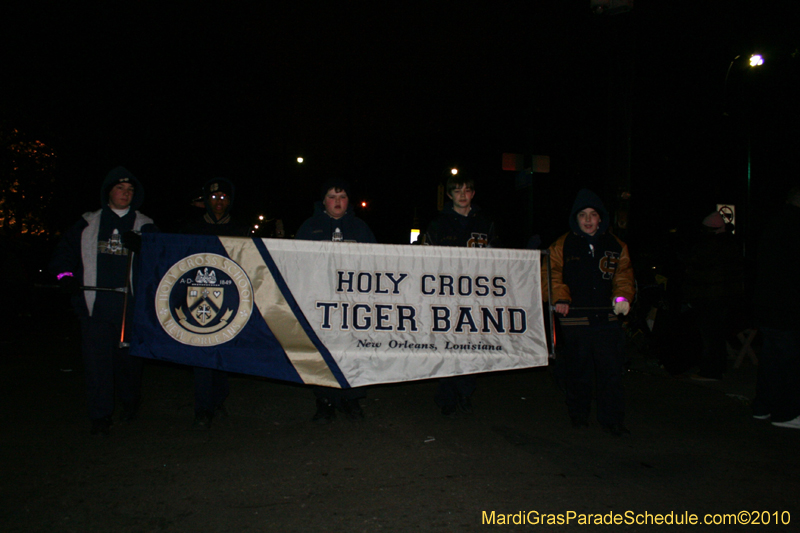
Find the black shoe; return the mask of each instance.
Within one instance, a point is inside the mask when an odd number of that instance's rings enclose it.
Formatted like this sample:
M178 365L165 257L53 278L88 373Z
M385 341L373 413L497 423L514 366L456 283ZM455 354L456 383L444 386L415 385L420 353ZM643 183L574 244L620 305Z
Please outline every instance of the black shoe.
M110 428L112 424L110 417L106 417L100 419L92 420L90 434L93 435L97 435L110 436Z
M571 421L572 427L577 428L585 428L589 426L588 419L582 416L571 416Z
M135 420L137 418L138 410L138 403L131 405L124 405L120 417L120 421L127 422Z
M453 417L456 415L457 407L456 405L449 405L449 404L442 407L441 410L442 415L448 417Z
M467 413L473 413L473 409L470 398L465 396L459 396L457 402L458 407L462 412Z
M702 382L718 382L722 380L722 375L714 376L702 374L693 374L688 377L692 380Z
M212 417L207 411L200 411L196 412L194 420L192 426L193 429L204 430L210 429L211 425Z
M346 399L341 401L341 408L342 412L346 415L348 419L353 420L359 420L364 418L364 414L358 399Z
M630 434L630 431L622 424L609 424L603 426L604 431L605 431L616 437L620 437L621 436Z
M317 409L316 414L312 417L312 421L316 422L319 424L329 424L335 417L335 408L329 400L325 398L318 398L316 401Z
M220 421L228 420L229 414L223 403L216 408L214 412L213 418L217 419Z

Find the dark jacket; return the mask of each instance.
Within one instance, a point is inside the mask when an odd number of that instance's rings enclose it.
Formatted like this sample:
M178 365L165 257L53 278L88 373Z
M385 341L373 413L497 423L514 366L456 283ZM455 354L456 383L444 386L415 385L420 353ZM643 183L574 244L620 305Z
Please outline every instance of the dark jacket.
M143 203L144 191L140 181L123 167L117 167L107 175L101 187L101 210L87 213L65 233L57 246L50 264L50 270L53 275L71 272L80 285L113 288L125 287L129 251L123 246L122 237L127 231L153 232L158 230L152 220L136 210ZM122 293L114 292L84 290L72 296L72 304L80 316L91 316L121 324L123 298ZM108 205L108 192L122 177L134 185L134 196L127 214L120 218ZM128 301L132 305L133 297Z
M777 216L769 222L762 233L758 244L757 267L754 301L757 325L800 333L800 278L798 278L798 264L800 264L800 234L797 230L800 225L800 208L787 203L779 212Z
M743 258L739 247L731 235L725 232L716 234L706 230L689 246L688 252L682 257L685 267L682 288L683 300L690 303L709 302L717 302L721 305L729 305L739 302L743 295L743 281L744 277Z
M243 237L250 236L250 228L246 225L230 214L233 204L235 196L235 186L229 180L222 178L215 178L207 182L203 187L204 195L204 201L207 212L202 216L186 224L181 228L180 233L186 234ZM209 194L208 185L217 182L226 182L230 191L228 195L230 203L223 217L218 221L213 214L209 202Z
M425 244L443 246L468 247L484 248L500 246L499 239L496 233L494 222L477 206L473 205L466 217L454 211L452 202L448 202L439 214L429 225L425 235Z
M563 325L594 325L617 319L610 309L614 298L623 297L632 303L635 292L634 274L626 244L607 231L609 224L609 215L600 198L590 191L583 189L578 194L571 210L569 223L571 231L563 235L549 247L553 293L551 303L569 303L570 309L568 316L558 318ZM592 237L581 230L577 221L577 214L589 206L597 211L601 220L597 231ZM547 289L546 266L542 266L542 282L545 293ZM576 309L589 307L606 309Z
M331 241L337 227L343 235L343 242L375 243L376 240L373 233L364 221L354 216L350 209L340 219L335 219L329 216L324 210L322 202L316 202L314 215L302 224L294 238L302 240Z

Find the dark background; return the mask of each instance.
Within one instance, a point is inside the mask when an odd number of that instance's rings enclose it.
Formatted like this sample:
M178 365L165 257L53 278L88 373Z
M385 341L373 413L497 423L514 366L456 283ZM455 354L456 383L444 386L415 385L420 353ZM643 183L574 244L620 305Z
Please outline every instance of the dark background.
M41 214L60 230L74 223L83 211L98 209L99 183L113 166L124 164L145 183L145 211L167 231L194 215L188 201L210 177L227 176L240 187L234 210L253 222L256 214L284 218L289 234L310 214L319 181L335 173L351 178L355 200L369 199L369 209L356 209L383 242L404 242L416 214L423 226L436 211L436 189L453 165L479 180L477 202L495 214L508 246L522 246L534 232L547 244L567 228L567 213L577 189L589 185L617 212L621 189L631 193L627 236L638 268L674 234L697 223L719 203L732 202L754 229L769 215L800 171L798 112L798 0L639 1L630 13L594 15L587 0L412 3L364 2L219 3L21 2L0 6L0 126L41 141L57 154L55 202ZM716 384L673 379L655 361L635 357L626 378L628 438L613 440L594 426L576 434L568 424L560 389L546 369L484 375L475 397L475 417L446 420L432 402L435 381L373 387L362 423L309 424L314 398L303 388L247 377L233 379L229 419L206 432L186 431L193 417L192 372L174 366L148 365L141 420L114 425L112 439L87 441L82 363L75 326L53 295L21 293L18 273L5 271L0 326L2 403L0 519L5 531L240 531L260 529L325 531L474 529L484 510L600 513L625 509L654 513L764 511L797 515L797 434L750 418L756 370L747 360ZM551 156L551 173L534 175L532 188L516 189L515 173L500 169L503 152ZM697 345L684 331L669 329L660 351L679 359ZM765 54L764 67L750 72L742 62L752 50ZM752 154L751 210L747 210L747 144Z
M478 180L476 202L496 216L507 246L523 247L531 234L540 233L545 245L567 229L567 213L577 190L586 185L602 195L611 211L626 210L630 222L622 236L640 248L654 245L672 229L696 224L719 203L736 203L738 236L753 235L800 170L798 112L798 2L791 0L638 2L629 13L595 15L589 1L554 1L430 2L423 6L381 2L187 3L152 6L136 3L21 3L3 7L0 25L3 68L0 105L4 122L49 145L58 157L57 201L51 213L64 229L86 210L97 209L99 183L112 166L125 165L143 181L147 195L143 208L164 230L174 230L187 217L196 216L188 201L208 178L224 175L238 184L235 212L253 223L257 214L284 219L289 235L311 214L321 181L332 174L348 178L353 184L352 203L367 200L367 209L356 208L382 242L404 243L413 224L424 227L436 211L437 187L452 166ZM501 170L503 152L550 156L550 174L534 174L532 188L515 187L516 172ZM766 63L757 71L745 68L750 52L763 53ZM752 178L747 196L748 138ZM631 192L630 204L619 201L621 191Z

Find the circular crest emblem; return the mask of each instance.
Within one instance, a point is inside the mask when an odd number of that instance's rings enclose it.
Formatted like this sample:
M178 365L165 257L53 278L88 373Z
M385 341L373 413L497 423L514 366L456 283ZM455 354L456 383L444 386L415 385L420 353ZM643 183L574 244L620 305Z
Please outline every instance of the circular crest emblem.
M241 332L251 315L253 306L251 282L243 269L236 263L228 258L216 254L202 253L186 257L172 266L159 283L155 302L160 324L166 333L181 343L194 346L214 346L230 341Z

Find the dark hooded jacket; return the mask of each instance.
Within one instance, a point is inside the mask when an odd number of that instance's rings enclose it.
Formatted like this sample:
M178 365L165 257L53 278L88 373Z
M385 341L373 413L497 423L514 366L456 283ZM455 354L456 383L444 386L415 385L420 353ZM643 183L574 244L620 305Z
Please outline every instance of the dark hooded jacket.
M444 206L437 217L430 223L425 235L425 243L429 245L482 248L495 247L500 246L494 223L479 207L473 204L467 216L461 215L454 210L452 200Z
M340 229L344 242L376 243L374 235L365 222L354 215L349 207L344 216L336 220L326 213L322 202L316 202L314 206L314 215L303 223L298 230L295 238L302 240L331 241L336 228Z
M187 234L242 237L249 236L250 232L249 227L231 215L233 205L235 197L235 186L231 181L224 178L215 178L207 182L203 187L204 202L207 212L201 217L188 223L181 229L180 233ZM226 211L221 219L217 220L213 213L208 197L215 191L209 190L212 184L222 184L222 190L228 195L230 202Z
M550 300L553 304L566 303L571 306L567 317L560 317L561 325L598 325L617 318L610 309L613 298L624 297L631 303L635 294L634 275L626 244L607 231L609 226L609 214L598 196L586 189L582 189L577 195L570 213L569 225L571 230L559 238L549 247L553 293ZM601 220L597 232L591 236L582 231L577 221L577 214L589 206L597 211ZM546 269L543 265L542 273L543 287L548 290ZM574 308L608 308L590 310Z
M101 210L86 213L64 235L57 246L49 269L54 276L69 271L80 285L113 288L125 287L127 282L128 249L124 247L123 236L128 231L150 232L158 230L150 218L137 211L144 199L144 190L139 180L123 167L116 167L108 173L101 187ZM72 304L80 316L99 317L110 322L121 323L123 307L123 293L85 290L73 296ZM108 206L110 189L121 182L130 182L134 187L134 196L126 214L120 216ZM133 298L128 298L131 305Z
M743 296L744 268L744 260L739 247L732 235L727 232L717 233L703 226L701 233L697 236L685 255L681 255L681 259L686 265L681 290L683 298L686 302L693 303L705 302L711 304L728 306L739 302Z
M798 278L797 266L800 262L800 234L796 229L800 224L800 207L788 203L780 209L775 217L767 223L758 243L757 270L754 299L756 324L760 326L794 332L800 339L800 285Z

